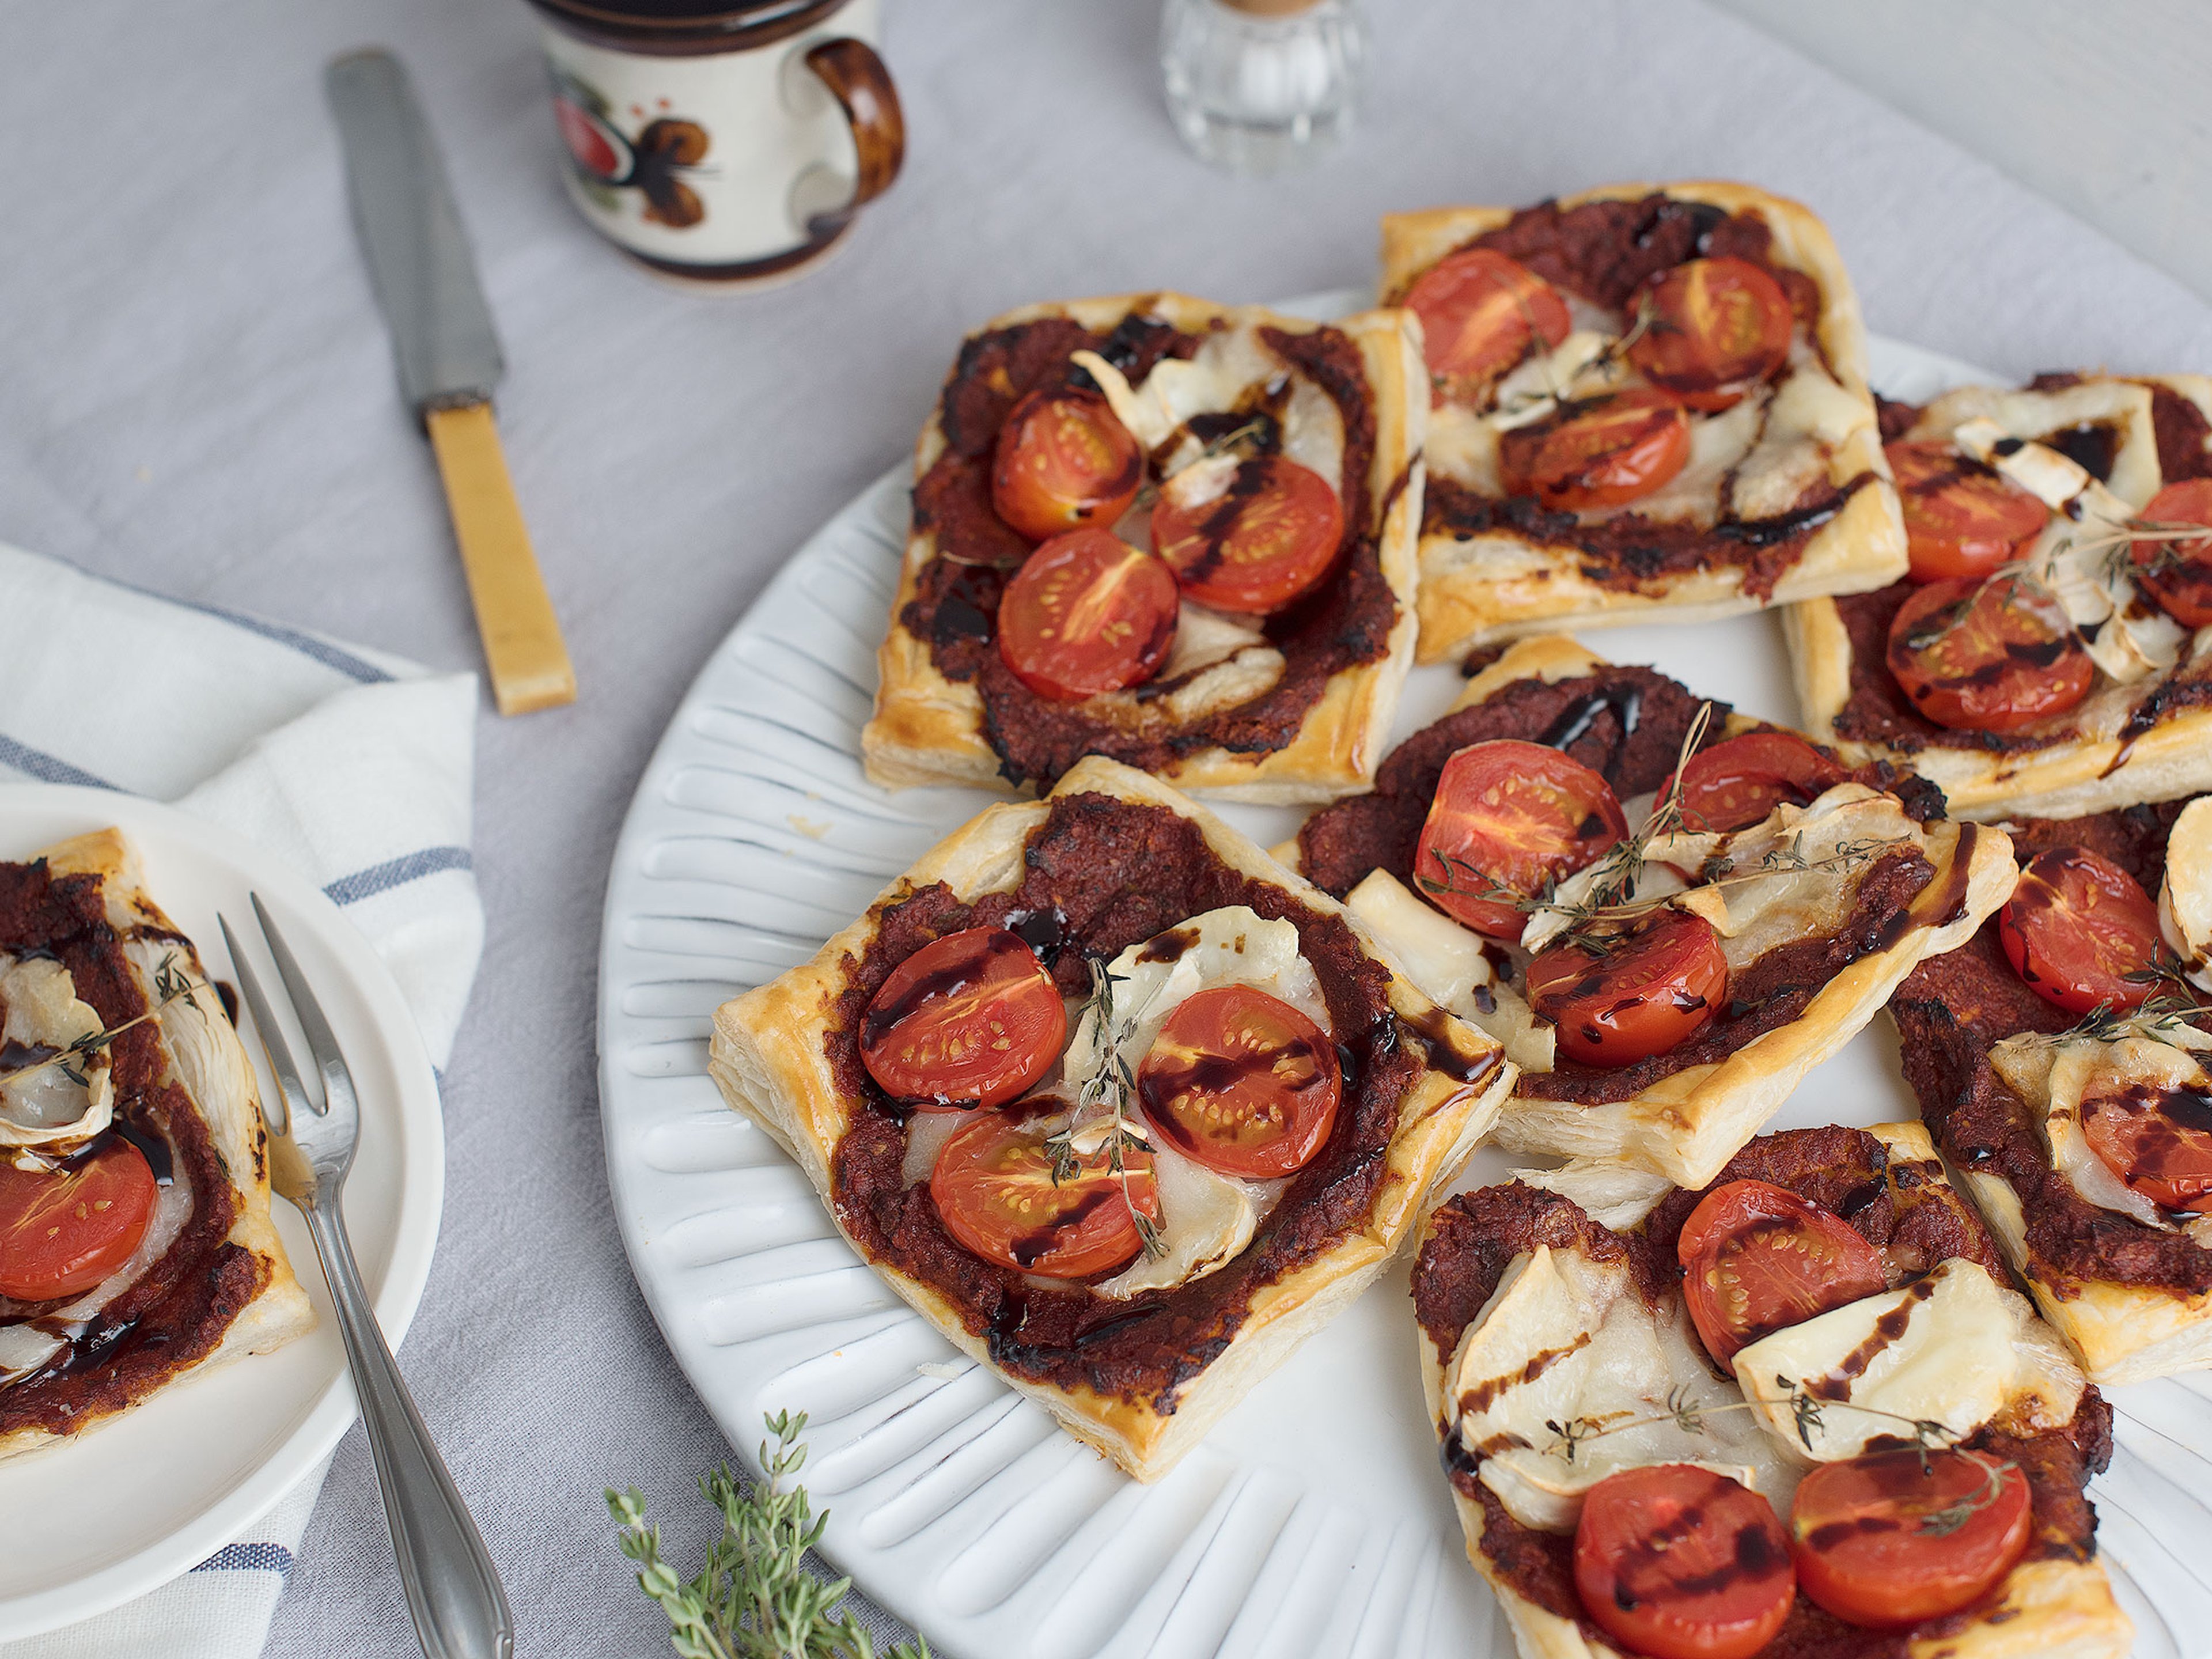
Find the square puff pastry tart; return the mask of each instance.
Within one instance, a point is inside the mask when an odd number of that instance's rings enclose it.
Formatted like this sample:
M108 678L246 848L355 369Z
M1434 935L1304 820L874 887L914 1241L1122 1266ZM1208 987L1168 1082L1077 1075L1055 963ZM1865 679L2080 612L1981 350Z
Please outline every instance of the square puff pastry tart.
M1670 1053L1615 1069L1575 1064L1555 1054L1553 1027L1529 1011L1522 987L1527 957L1565 932L1558 912L1533 914L1517 951L1483 939L1420 897L1407 847L1346 862L1336 853L1322 871L1316 831L1333 818L1354 825L1390 811L1393 788L1413 783L1424 814L1434 777L1397 778L1396 757L1426 741L1419 733L1385 762L1376 793L1325 808L1308 821L1298 846L1277 849L1332 889L1352 879L1346 903L1430 994L1501 1038L1522 1073L1493 1137L1511 1152L1620 1159L1690 1187L1702 1185L1777 1112L1806 1073L1857 1035L1917 963L1963 944L2010 893L2016 874L2009 841L1996 828L1916 819L1929 809L1926 791L1878 766L1846 774L1804 807L1784 804L1761 823L1728 835L1678 833L1650 841L1626 902L1687 890L1677 902L1716 923L1729 961L1731 1007ZM1457 744L1504 738L1555 744L1604 773L1625 802L1648 793L1671 774L1696 698L1651 670L1613 666L1564 635L1520 641L1471 680L1443 721ZM1774 986L1748 979L1771 955L1819 939L1838 942L1810 992L1777 956ZM1619 874L1611 854L1560 884L1557 899L1568 906ZM1719 859L1733 864L1736 879L1723 887L1686 883L1678 871L1698 872ZM1923 860L1929 872L1916 889L1880 874L1892 860ZM1717 738L1776 727L1731 713L1715 723ZM1817 866L1743 881L1771 858ZM1736 1036L1734 1002L1749 994L1755 1029ZM1769 1001L1796 1010L1777 1024L1760 1012Z
M1491 1126L1515 1073L1496 1042L1441 1010L1400 973L1340 906L1167 785L1117 763L1095 757L1077 763L1042 800L993 806L927 854L811 961L721 1006L715 1017L709 1067L731 1105L765 1129L800 1165L854 1248L948 1340L1140 1480L1162 1476L1261 1377L1369 1285L1415 1229L1425 1200ZM1160 1255L1139 1252L1110 1279L1044 1279L964 1249L942 1222L931 1180L947 1133L932 1120L984 1120L1002 1110L907 1113L874 1083L860 1060L854 1030L894 965L928 939L969 927L1002 925L1035 937L1049 917L1062 983L1107 957L1136 1011L1116 1001L1109 1021L1124 1056L1148 1051L1159 1018L1200 982L1255 979L1257 952L1277 951L1293 975L1310 967L1344 1071L1343 1098L1324 1143L1285 1181L1237 1182L1179 1156L1149 1128L1158 1172ZM1081 1099L1069 1128L1098 1122L1075 1079L1096 1074L1097 1002L1071 1021L1061 1099Z
M1814 1465L1880 1449L1889 1412L1940 1425L1944 1445L1989 1433L2028 1471L2034 1506L2027 1553L1983 1601L1900 1632L1910 1659L2122 1659L2134 1634L2094 1552L2094 1523L2080 1488L2109 1455L2109 1413L2057 1340L2008 1283L1987 1236L1949 1187L1921 1125L1788 1131L1754 1140L1724 1175L1772 1183L1838 1217L1876 1248L1890 1289L1761 1338L1717 1371L1686 1308L1674 1244L1696 1198L1619 1165L1582 1162L1448 1201L1427 1220L1413 1277L1422 1381L1472 1563L1498 1598L1522 1659L1632 1659L1581 1610L1568 1558L1583 1493L1612 1473L1656 1464L1694 1463L1741 1482L1788 1517L1797 1483ZM1824 1410L1802 1423L1784 1400L1741 1410L1747 1378L1821 1378ZM1838 1622L1803 1593L1802 1581L1776 1644L1789 1653L1815 1653ZM1630 1425L1571 1442L1559 1425ZM1826 1371L1841 1343L1864 1370Z
M2172 1121L2192 1141L2212 1090L2211 1041L2174 987L2133 1017L2087 1018L2042 1000L2024 981L1992 927L1955 954L1927 964L1904 982L1892 1004L1907 1076L1942 1152L2050 1323L2071 1344L2093 1381L2107 1387L2212 1366L2212 1217L2165 1209L2109 1165L2088 1135L2089 1103L2112 1101L2145 1129L2113 1138L2159 1167L2160 1153L2175 1150L2155 1131ZM2183 805L2140 807L2084 819L2028 821L2014 826L2023 860L2080 848L2111 862L2155 895L2167 960L2201 988L2212 973L2212 796Z
M2050 378L2025 391L1972 386L1948 392L1917 410L1887 404L1886 416L1911 415L1901 441L1942 443L2044 501L2052 516L2022 557L2075 623L2096 672L2087 696L2070 708L2005 734L1947 729L1922 717L1896 685L1883 659L1889 624L1911 586L1794 605L1783 617L1802 713L1809 731L1856 759L1881 757L1910 766L1944 789L1952 810L1966 817L2075 817L2212 789L2212 635L2191 633L2165 616L2112 561L2111 530L2140 512L2164 484L2212 474L2204 441L2172 431L2185 422L2201 434L2212 414L2212 376Z
M53 1445L114 1419L181 1377L246 1354L270 1352L313 1329L316 1317L270 1220L265 1134L253 1068L194 948L147 894L137 852L118 831L108 829L53 846L28 865L5 866L0 925L40 916L53 931L0 942L0 1011L10 1042L57 1050L136 1017L137 1002L154 1015L120 1034L84 1066L88 1082L21 1070L0 1088L0 1154L20 1160L86 1147L111 1130L168 1162L145 1240L133 1257L100 1285L58 1304L0 1304L0 1459ZM48 1326L95 1334L117 1322L127 1334L81 1358ZM56 1121L71 1103L86 1109L75 1121ZM206 1221L224 1215L228 1224L217 1232Z
M1905 571L1905 541L1866 378L1864 326L1849 277L1826 226L1802 205L1740 183L1709 181L1606 185L1522 210L1499 207L1443 209L1389 216L1382 221L1381 294L1400 305L1423 272L1480 239L1492 239L1564 294L1574 331L1547 354L1540 344L1495 384L1455 398L1437 392L1428 436L1429 495L1420 536L1420 660L1440 661L1491 641L1540 632L1642 623L1702 621L1810 597L1884 586ZM1660 489L1618 506L1555 512L1509 493L1498 465L1504 434L1553 416L1561 403L1593 398L1640 381L1622 355L1634 284L1646 273L1709 253L1736 255L1740 243L1789 285L1795 314L1788 359L1730 409L1690 413L1691 453L1680 471ZM1662 238L1680 252L1654 257Z
M915 506L879 663L879 688L861 740L866 775L884 787L958 783L994 789L1043 787L1084 752L1135 763L1183 789L1263 804L1316 802L1364 787L1370 780L1415 648L1415 547L1424 483L1419 460L1427 413L1418 321L1400 310L1370 311L1327 323L1159 292L1034 305L997 317L969 338L915 450ZM1152 684L1069 703L1043 701L998 662L994 616L1006 568L1018 564L1028 542L995 516L988 477L997 428L1021 392L1064 383L1099 388L1146 452L1148 480L1230 439L1193 426L1259 410L1273 419L1282 453L1328 477L1344 507L1346 554L1317 590L1272 617L1235 616L1182 601L1174 649ZM1334 360L1300 361L1268 343L1269 333L1352 349ZM1115 528L1126 542L1152 546L1144 494ZM939 568L953 534L975 538L964 574ZM1347 425L1344 399L1362 405Z

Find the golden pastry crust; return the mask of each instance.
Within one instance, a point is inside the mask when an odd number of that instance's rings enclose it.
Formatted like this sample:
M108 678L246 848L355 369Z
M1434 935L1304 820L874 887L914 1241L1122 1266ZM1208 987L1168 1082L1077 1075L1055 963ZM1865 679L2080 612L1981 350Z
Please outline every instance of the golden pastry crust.
M182 951L198 988L161 1007L156 1024L176 1077L206 1123L238 1199L238 1212L227 1239L259 1261L267 1270L263 1287L234 1316L216 1347L191 1366L179 1368L161 1387L246 1354L268 1352L313 1329L317 1318L271 1222L266 1136L254 1071L239 1036L221 1006L198 952L146 892L137 852L118 830L109 829L75 837L40 854L57 875L93 874L100 876L109 923L116 931L149 1007L159 1001L152 983L163 959ZM0 1435L0 1459L66 1442L119 1418L161 1390L135 1402L88 1412L67 1436L32 1426ZM155 939L135 941L131 934L140 927L153 931Z
M1885 586L1905 572L1906 542L1866 379L1865 329L1849 276L1825 224L1802 204L1737 182L1692 181L1664 185L1631 183L1598 187L1559 199L1563 209L1594 201L1637 199L1653 194L1763 216L1772 232L1771 258L1814 279L1823 299L1816 335L1840 387L1863 408L1863 418L1829 437L1828 483L1842 489L1867 475L1872 482L1853 492L1839 514L1808 538L1798 558L1765 600L1745 592L1741 566L1665 574L1626 592L1584 575L1585 556L1496 531L1468 542L1447 534L1424 535L1420 541L1420 661L1442 661L1491 641L1528 634L1659 621L1693 623L1832 593L1861 592ZM1419 273L1472 239L1508 223L1518 209L1457 208L1387 216L1382 222L1381 291L1398 299ZM1511 556L1515 574L1503 578L1490 565L1499 552Z
M730 1104L767 1131L798 1163L844 1231L834 1195L833 1158L851 1117L822 1044L832 1009L845 986L845 962L867 950L884 907L920 887L942 881L963 900L1019 884L1028 840L1059 797L1090 793L1168 808L1195 824L1213 855L1232 871L1279 886L1318 912L1344 917L1370 957L1387 966L1389 960L1334 900L1283 870L1255 844L1164 783L1113 761L1091 757L1078 763L1042 800L994 805L939 843L809 962L721 1006L715 1014L709 1069ZM1431 1190L1450 1176L1493 1121L1515 1073L1487 1037L1451 1018L1394 970L1389 996L1394 1010L1410 1022L1444 1021L1467 1054L1498 1054L1496 1071L1470 1085L1430 1068L1412 1086L1401 1103L1382 1190L1367 1219L1309 1265L1283 1275L1252 1296L1248 1314L1226 1348L1181 1388L1166 1413L1150 1400L1130 1400L998 1372L1009 1385L1039 1402L1067 1430L1143 1481L1159 1479L1251 1387L1372 1281L1413 1231ZM959 1349L995 1370L985 1337L969 1329L960 1309L930 1285L878 1260L875 1270Z
M1925 854L1936 869L1911 906L1912 921L1895 943L1853 962L1820 990L1797 1019L1757 1036L1723 1061L1683 1068L1625 1101L1588 1103L1516 1095L1505 1105L1493 1137L1498 1146L1516 1152L1623 1159L1686 1186L1703 1186L1775 1114L1810 1069L1840 1049L1875 1017L1912 967L1963 945L2009 895L2017 874L2009 839L1998 830L1978 825L1969 837L1955 822L1925 826ZM1550 635L1518 641L1470 681L1453 706L1456 709L1486 700L1518 678L1556 681L1589 673L1605 660L1569 637ZM1757 722L1732 715L1727 731L1746 729ZM1963 890L1953 890L1953 869L1963 863ZM1386 948L1398 950L1387 932L1379 935Z
M2113 1598L2108 1577L2100 1560L2083 1562L2055 1559L2024 1560L2006 1578L1995 1604L1976 1609L1963 1626L1942 1635L1916 1638L1906 1648L1912 1659L2033 1659L2050 1654L2069 1659L2124 1659L2132 1644L2133 1627ZM1579 1622L1552 1613L1521 1595L1480 1547L1487 1519L1481 1505L1462 1494L1455 1485L1450 1492L1470 1562L1496 1595L1511 1628L1521 1659L1636 1659L1635 1654L1586 1634ZM1416 1326L1416 1339L1429 1422L1446 1423L1445 1374L1451 1355L1439 1351L1426 1330ZM1917 1122L1873 1126L1869 1131L1885 1143L1895 1164L1933 1165L1936 1156L1924 1128ZM1945 1188L1939 1195L1946 1203L1959 1204L1956 1194ZM1666 1189L1656 1188L1650 1197L1654 1204ZM1432 1227L1424 1222L1425 1243Z
M1298 335L1332 326L1350 337L1360 352L1375 414L1376 442L1366 490L1380 568L1399 605L1383 657L1334 674L1289 744L1265 754L1243 754L1216 747L1181 755L1161 775L1182 789L1265 805L1324 801L1370 786L1414 650L1416 554L1425 477L1419 461L1428 407L1417 319L1397 310L1368 311L1325 325L1252 307L1224 307L1178 294L1161 292L1033 305L994 318L979 333L1059 316L1103 331L1134 312L1158 316L1186 333L1251 323ZM901 620L925 567L937 556L934 532L910 528L886 635L878 653L879 681L872 718L862 732L863 759L869 779L887 788L951 783L1007 792L1000 757L985 735L982 697L972 684L949 679L938 670L929 642L915 635ZM923 477L946 448L941 408L933 410L916 444L914 476Z

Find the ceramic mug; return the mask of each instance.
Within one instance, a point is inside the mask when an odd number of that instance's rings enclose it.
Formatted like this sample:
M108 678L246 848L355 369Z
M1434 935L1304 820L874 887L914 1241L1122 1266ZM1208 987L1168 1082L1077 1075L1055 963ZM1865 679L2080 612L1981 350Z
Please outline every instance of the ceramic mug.
M536 0L570 194L582 215L623 251L663 274L712 283L741 283L793 273L830 252L863 206L893 183L903 156L903 125L896 88L873 45L879 33L878 0Z

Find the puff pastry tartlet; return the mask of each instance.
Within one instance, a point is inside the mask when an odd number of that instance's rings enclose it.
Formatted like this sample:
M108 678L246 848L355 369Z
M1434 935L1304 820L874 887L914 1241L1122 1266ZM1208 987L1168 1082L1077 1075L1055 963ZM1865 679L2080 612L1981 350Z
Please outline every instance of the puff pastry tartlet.
M2011 890L2013 855L2001 830L1947 821L1936 792L1882 764L1854 770L1793 734L1717 708L1689 776L1708 781L1735 757L1753 757L1739 795L1686 790L1678 823L1655 832L1641 806L1670 777L1701 702L1681 686L1647 668L1610 665L1567 638L1521 641L1470 680L1454 710L1392 752L1372 793L1316 811L1281 855L1350 905L1432 996L1500 1036L1522 1071L1495 1135L1511 1151L1620 1158L1686 1184L1702 1185L1771 1117L1808 1071L1862 1030L1915 963L1962 944ZM1519 770L1535 749L1561 750L1618 817L1614 836L1557 866L1544 890L1521 885L1513 908L1460 902L1480 874L1443 857L1464 792L1450 775L1482 746L1505 744ZM1613 1000L1607 975L1640 955L1615 951L1663 924L1694 934L1707 977L1650 981L1636 997L1672 1000L1672 1042L1609 1049L1613 1025L1650 1012ZM1588 986L1553 995L1546 976L1561 962L1588 964ZM1593 1010L1600 1030L1585 1033L1576 1009ZM1730 816L1701 803L1734 801Z
M1698 621L1808 597L1882 587L1904 571L1905 542L1866 381L1864 330L1850 283L1826 228L1803 206L1738 183L1608 185L1525 209L1462 208L1394 215L1383 220L1381 292L1421 313L1433 389L1420 544L1420 659L1439 661L1492 641L1544 631L1650 621Z
M1952 390L1923 406L1882 403L1889 453L1928 458L1903 488L1915 551L1912 577L1874 592L1805 601L1784 617L1807 729L1857 759L1880 756L1910 765L1943 788L1955 813L1986 820L2011 813L2073 817L2212 789L2212 660L2190 592L2202 578L2186 573L2162 590L2157 571L2139 580L2146 560L2193 569L2186 539L2130 540L2129 527L2212 520L2212 378L2047 375L2019 391L1977 386ZM1925 653L1988 622L2009 627L2014 664L2002 681L1961 657L1954 672L1931 674ZM1960 493L1982 499L1984 543L1968 534L1966 558L1942 529Z
M1472 1562L1499 1598L1523 1659L1583 1659L1639 1652L1626 1634L1654 1604L1691 1623L1727 1601L1760 1613L1730 1650L1796 1654L1869 1651L1972 1659L2124 1655L2133 1635L2098 1559L2085 1483L2111 1456L2111 1411L2024 1298L2008 1287L1993 1242L1950 1188L1919 1124L1786 1131L1750 1142L1710 1192L1682 1191L1610 1165L1583 1164L1450 1199L1427 1221L1413 1279L1421 1374ZM1914 1617L1905 1599L1925 1581L1899 1575L1898 1546L1879 1568L1852 1556L1863 1532L1919 1521L1935 1550L1969 1553L1960 1535L2002 1503L2023 1531L2008 1547L1976 1553L1981 1577L1953 1589L1948 1611ZM1712 1509L1747 1519L1707 1574L1692 1514L1642 1559L1610 1553L1603 1528L1625 1489L1656 1481L1707 1490ZM1839 1487L1873 1504L1842 1524L1821 1524ZM1785 1245L1804 1266L1775 1279L1756 1257ZM1956 1506L1929 1510L1948 1482L1969 1492Z
M1159 292L1032 306L997 318L967 339L916 446L914 511L862 750L869 776L887 787L945 783L1043 790L1085 753L1105 754L1194 791L1264 802L1322 801L1367 784L1414 651L1414 550L1424 483L1419 459L1426 416L1417 324L1401 311L1371 311L1328 324ZM1188 509L1176 588L1150 559L1124 574L1168 595L1142 609L1142 652L1107 678L1046 682L1010 663L1006 607L1030 553L1059 520L1039 523L1021 489L1027 433L1038 404L1073 410L1092 455L1122 454L1127 470L1064 512L1147 552L1169 498ZM1269 540L1294 476L1303 521L1336 525L1303 556ZM1079 615L1065 632L1095 641L1117 623Z
M993 806L926 855L812 960L717 1011L710 1066L730 1103L769 1132L799 1162L853 1247L950 1340L1141 1480L1164 1474L1233 1402L1371 1280L1417 1224L1424 1198L1489 1127L1514 1075L1498 1043L1443 1011L1399 972L1343 908L1165 784L1096 757L1076 764L1042 800ZM878 1079L914 1054L908 1011L968 983L948 976L917 985L915 966L994 928L1002 979L1045 973L1078 1004L1009 1099L979 1086L963 1101L894 1097ZM1186 1015L1259 992L1303 1037L1212 1048L1185 1030ZM1286 1144L1234 1102L1255 1076L1283 1084L1261 1115L1304 1127L1308 1144L1269 1166L1263 1155ZM1036 1030L1009 1017L975 1029L985 1048ZM1118 1109L1125 1133L1119 1185L1109 1171ZM1315 1089L1332 1101L1326 1119L1306 1111Z
M2020 898L1960 951L1916 969L1892 1001L1907 1075L1938 1145L2051 1322L2074 1346L2091 1378L2107 1386L2212 1365L2212 1226L2199 1216L2212 1189L2212 1098L2203 965L2212 929L2212 797L2064 820L2022 820L2011 826L2024 867ZM2084 913L2077 883L2089 871L2099 872L2094 903L2107 955L2101 982L2070 980L2080 957L2047 942L2051 927L2071 928ZM2056 988L2077 1006L2063 1007L2045 993Z
M117 830L77 836L30 861L0 866L0 1214L23 1224L0 1231L0 1458L51 1446L111 1421L182 1376L245 1354L270 1351L312 1329L315 1317L270 1221L264 1133L252 1068L195 949L146 893L137 854Z

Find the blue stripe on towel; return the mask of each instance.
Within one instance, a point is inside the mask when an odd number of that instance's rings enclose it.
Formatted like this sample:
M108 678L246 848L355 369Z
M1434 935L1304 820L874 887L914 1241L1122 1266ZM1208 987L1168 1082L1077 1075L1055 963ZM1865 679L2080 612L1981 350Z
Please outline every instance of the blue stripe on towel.
M472 857L468 848L454 846L426 848L345 876L326 885L323 890L337 905L350 904L429 875L447 871L472 869Z
M120 792L116 785L68 763L0 733L0 763L46 782Z
M267 1542L252 1543L238 1542L225 1547L191 1570L196 1572L238 1571L271 1571L287 1576L295 1560L291 1551L278 1544Z

